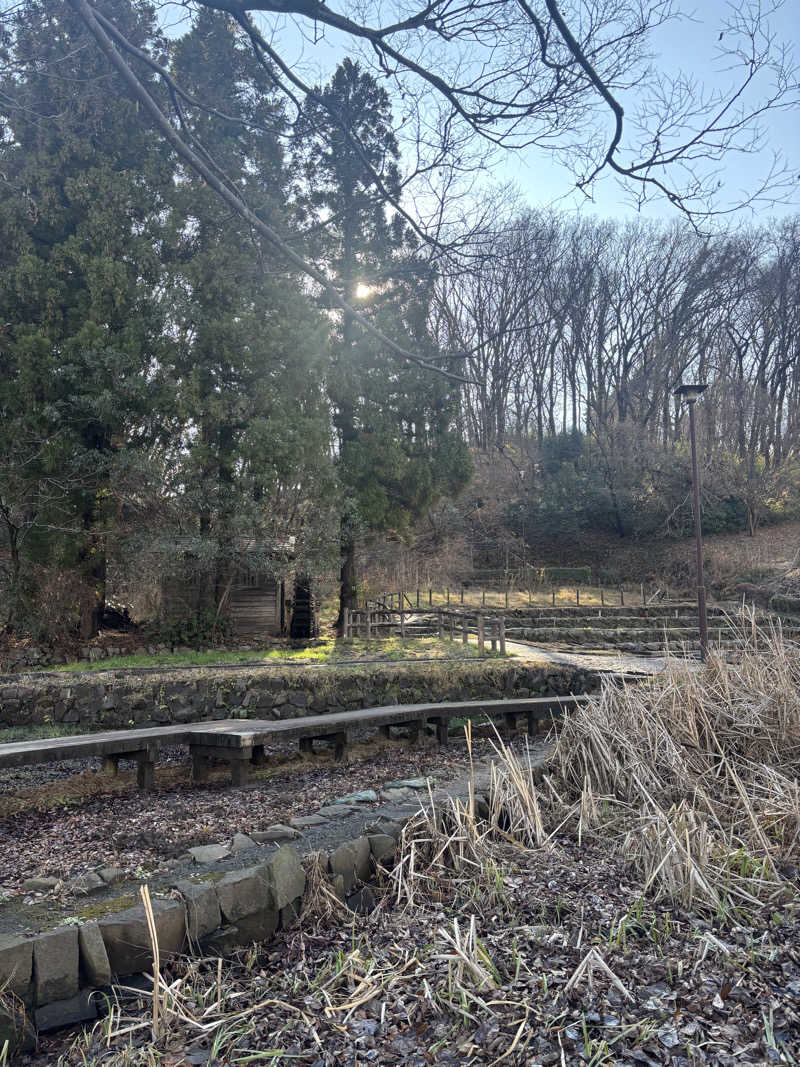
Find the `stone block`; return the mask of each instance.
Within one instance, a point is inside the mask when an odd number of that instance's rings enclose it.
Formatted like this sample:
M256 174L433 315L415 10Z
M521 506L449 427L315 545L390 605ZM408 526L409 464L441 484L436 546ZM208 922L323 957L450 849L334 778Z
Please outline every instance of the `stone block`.
M371 853L376 862L390 861L394 858L397 848L397 842L394 837L386 833L368 835Z
M318 815L310 815L291 818L288 824L295 829L304 829L324 825L329 821L325 818Z
M232 854L229 846L221 844L209 844L211 845L196 846L189 849L189 853L194 861L201 864L217 862L227 858Z
M84 1022L93 1020L97 1018L97 1009L94 1001L91 997L91 990L86 989L81 991L71 998L51 1003L37 1009L35 1013L36 1026L40 1032L54 1030Z
M370 844L368 838L361 837L353 841L343 843L329 857L330 870L333 876L342 875L345 893L349 893L357 881L366 879L370 872Z
M188 881L181 881L176 883L175 887L181 895L185 903L188 934L191 940L198 941L208 936L221 925L222 920L218 898L213 885L207 884L200 884Z
M299 830L283 824L275 824L270 826L264 831L254 831L251 836L255 842L273 842L290 840L294 840L302 836Z
M275 852L260 866L272 896L271 904L277 911L290 905L293 900L302 897L305 890L306 876L297 851L289 845L284 845Z
M20 935L0 934L0 984L7 992L25 1000L30 996L32 981L33 941Z
M267 883L262 867L252 867L228 873L214 886L223 918L227 923L236 924L242 918L272 907L272 892Z
M98 922L87 922L78 929L79 959L79 972L87 986L97 987L108 985L111 981L111 970L105 945Z
M24 893L33 892L45 893L55 888L59 884L59 879L52 877L35 877L24 880L22 884L22 889Z
M299 917L302 905L302 898L299 897L280 910L280 925L282 929L288 929Z
M359 914L369 914L375 909L376 905L375 895L368 886L363 886L346 897L346 905L349 910Z
M226 925L213 932L201 942L201 951L205 954L224 957L229 955L243 943L243 936L239 931L238 927L233 925Z
M34 997L37 1006L70 998L76 995L79 987L78 976L79 957L78 940L78 929L74 926L66 926L48 932L35 938L33 948Z
M106 884L102 878L95 872L89 871L70 880L66 885L70 891L80 895L87 895L101 891L106 888Z
M377 803L378 799L377 793L373 789L368 789L337 798L332 802L336 805L352 805L368 803Z
M251 837L246 834L240 833L236 833L231 840L228 846L232 855L239 852L257 847L256 841Z
M236 925L238 940L237 944L242 946L251 944L252 942L267 940L272 937L278 928L279 920L279 912L269 907L243 917L237 921Z
M404 823L402 821L388 818L384 815L380 815L377 819L371 821L366 824L365 828L370 835L386 835L391 837L398 842L401 836Z
M108 916L98 921L108 956L112 974L124 975L150 969L152 965L152 955L146 919L143 906L136 906ZM185 911L182 904L174 901L154 900L152 904L161 960L182 950L185 942L186 926Z
M116 867L108 867L98 870L98 875L106 885L115 885L125 880L125 873L123 869Z

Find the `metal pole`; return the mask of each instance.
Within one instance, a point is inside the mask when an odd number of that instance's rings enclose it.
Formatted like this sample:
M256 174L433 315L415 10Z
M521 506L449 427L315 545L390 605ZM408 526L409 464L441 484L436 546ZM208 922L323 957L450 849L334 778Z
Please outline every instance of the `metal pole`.
M708 633L706 599L706 594L704 582L702 533L700 503L700 491L696 452L694 406L696 401L692 400L689 404L691 453L692 464L693 505L695 524L696 552L697 592L701 660L705 662L708 652Z

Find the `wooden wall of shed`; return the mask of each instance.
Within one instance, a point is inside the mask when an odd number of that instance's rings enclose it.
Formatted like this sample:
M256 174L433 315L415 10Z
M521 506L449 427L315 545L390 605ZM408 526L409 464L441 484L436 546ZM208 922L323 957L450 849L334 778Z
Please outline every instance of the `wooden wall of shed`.
M242 635L262 633L276 635L281 633L283 621L283 582L260 575L255 575L232 585L227 610L235 634Z
M281 581L262 575L247 575L235 581L226 597L220 614L228 618L234 635L239 636L262 634L280 635L284 624L284 587ZM161 598L161 616L163 621L175 621L193 618L216 611L213 580L201 577L186 579L171 577L162 581Z

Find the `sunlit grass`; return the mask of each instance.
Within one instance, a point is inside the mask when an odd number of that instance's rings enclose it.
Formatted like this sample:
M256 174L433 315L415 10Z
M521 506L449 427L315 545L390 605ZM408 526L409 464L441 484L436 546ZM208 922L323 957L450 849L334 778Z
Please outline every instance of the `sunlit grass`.
M478 657L477 647L456 641L441 640L435 637L401 639L397 637L375 640L356 639L346 640L326 637L304 647L292 647L288 644L258 650L229 652L213 651L191 651L115 656L94 662L78 661L52 668L60 671L73 672L156 667L213 666L229 664L339 664L359 660L398 662L429 658L438 659L473 659Z

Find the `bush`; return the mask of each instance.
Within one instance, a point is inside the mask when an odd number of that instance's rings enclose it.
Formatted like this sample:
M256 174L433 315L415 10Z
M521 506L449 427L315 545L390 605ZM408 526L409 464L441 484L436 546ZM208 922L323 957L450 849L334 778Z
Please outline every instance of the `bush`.
M770 601L770 607L777 613L782 615L787 614L800 616L800 597L795 597L787 595L775 594Z
M556 585L561 584L590 584L592 579L591 566L575 566L573 567L544 567L541 571L542 580L547 583Z

